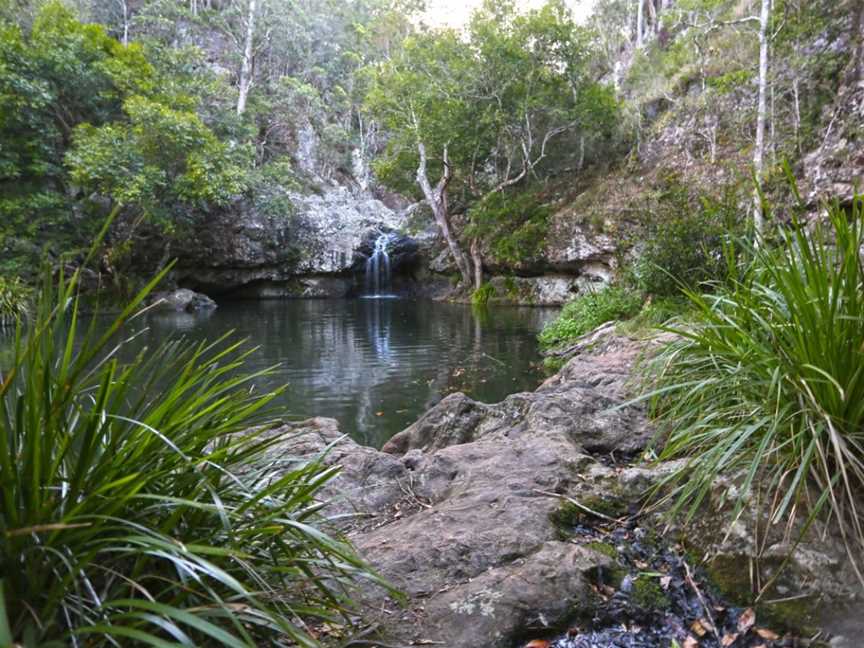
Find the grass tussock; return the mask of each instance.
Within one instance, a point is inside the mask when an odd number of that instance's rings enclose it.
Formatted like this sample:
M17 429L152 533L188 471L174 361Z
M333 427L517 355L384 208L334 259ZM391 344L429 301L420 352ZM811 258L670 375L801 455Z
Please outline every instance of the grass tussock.
M334 620L345 624L343 613L352 606L344 587L355 576L373 577L347 544L322 532L317 492L338 470L313 461L274 476L266 470L266 454L275 442L260 425L268 419L266 409L274 394L257 394L251 385L256 376L242 372L248 349L226 339L194 346L176 341L121 362L123 325L137 313L148 289L137 295L104 335L80 330L75 276L67 282L46 283L26 333L19 324L14 355L0 372L0 645L49 646L317 646L307 622Z
M685 291L694 313L684 324L665 327L679 336L648 366L654 385L651 395L654 413L671 427L661 459L688 458L685 466L664 484L676 512L696 513L704 504L718 476L740 477L733 516L762 500L772 523L793 525L797 518L806 525L820 517L836 524L857 567L864 552L864 336L864 268L861 255L864 244L864 206L859 198L849 210L832 207L828 223L809 233L799 226L783 233L779 246L752 251L752 263L710 294ZM767 494L767 498L755 497L756 491Z

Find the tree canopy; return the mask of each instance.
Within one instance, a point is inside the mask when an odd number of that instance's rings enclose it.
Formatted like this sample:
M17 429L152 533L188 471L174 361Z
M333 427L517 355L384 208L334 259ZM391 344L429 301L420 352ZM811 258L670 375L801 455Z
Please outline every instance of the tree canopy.
M585 140L611 134L619 107L612 88L592 76L594 57L592 32L576 24L563 1L552 0L540 9L521 14L514 3L486 1L473 15L466 35L447 29L421 32L406 39L398 52L369 69L370 83L365 106L380 119L390 138L383 156L377 162L378 177L408 192L416 180L418 191L432 206L442 230L446 230L450 196L469 202L545 175L550 157L578 159L584 152ZM450 248L466 282L472 273L455 237L449 237ZM475 256L473 273L476 286L480 261ZM430 178L438 178L434 189Z

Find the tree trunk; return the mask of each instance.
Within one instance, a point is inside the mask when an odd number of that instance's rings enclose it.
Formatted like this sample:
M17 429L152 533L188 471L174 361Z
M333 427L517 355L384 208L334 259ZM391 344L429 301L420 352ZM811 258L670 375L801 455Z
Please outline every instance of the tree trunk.
M444 170L438 184L433 188L428 180L427 169L427 156L425 146L422 142L418 142L419 161L416 178L426 200L430 206L441 234L447 243L452 257L460 273L464 285L472 286L472 275L470 263L464 253L458 240L454 235L450 226L447 196L447 188L452 176L452 170L450 166L446 146L443 155Z
M580 136L579 145L579 155L577 163L577 171L581 172L584 168L585 152L585 138L584 134Z
M643 42L644 20L644 0L637 0L637 13L636 36L636 47L641 49Z
M471 242L470 250L474 273L474 290L479 290L483 283L483 267L482 258L480 250L480 242L478 238L474 238Z
M758 188L754 193L754 214L753 219L756 245L760 245L764 231L764 216L760 194L764 165L765 139L767 115L767 94L769 59L769 43L768 32L771 0L762 0L759 35L760 49L759 74L759 91L757 115L756 143L754 149L754 171Z
M648 4L649 17L650 23L650 30L656 33L657 29L657 17L656 8L654 2L656 0L647 0ZM646 28L646 32L648 31Z
M248 95L252 82L252 64L254 32L254 24L256 9L256 0L249 0L248 7L247 25L243 57L241 67L239 82L239 93L237 105L237 114L241 115L245 112Z

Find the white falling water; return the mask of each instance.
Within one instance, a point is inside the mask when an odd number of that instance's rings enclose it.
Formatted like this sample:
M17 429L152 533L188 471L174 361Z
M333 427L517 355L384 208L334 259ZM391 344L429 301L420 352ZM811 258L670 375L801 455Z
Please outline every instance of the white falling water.
M366 261L366 294L372 296L381 296L389 292L391 283L391 277L390 260L387 247L391 239L390 234L381 234L375 241L373 253Z

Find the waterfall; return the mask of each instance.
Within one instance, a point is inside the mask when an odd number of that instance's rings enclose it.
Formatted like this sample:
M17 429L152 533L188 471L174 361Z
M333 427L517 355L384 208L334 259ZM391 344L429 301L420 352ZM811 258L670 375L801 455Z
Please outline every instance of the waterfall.
M366 274L365 278L367 295L374 296L381 296L389 291L391 279L390 260L387 247L391 239L391 234L380 234L375 242L373 252L366 262Z

